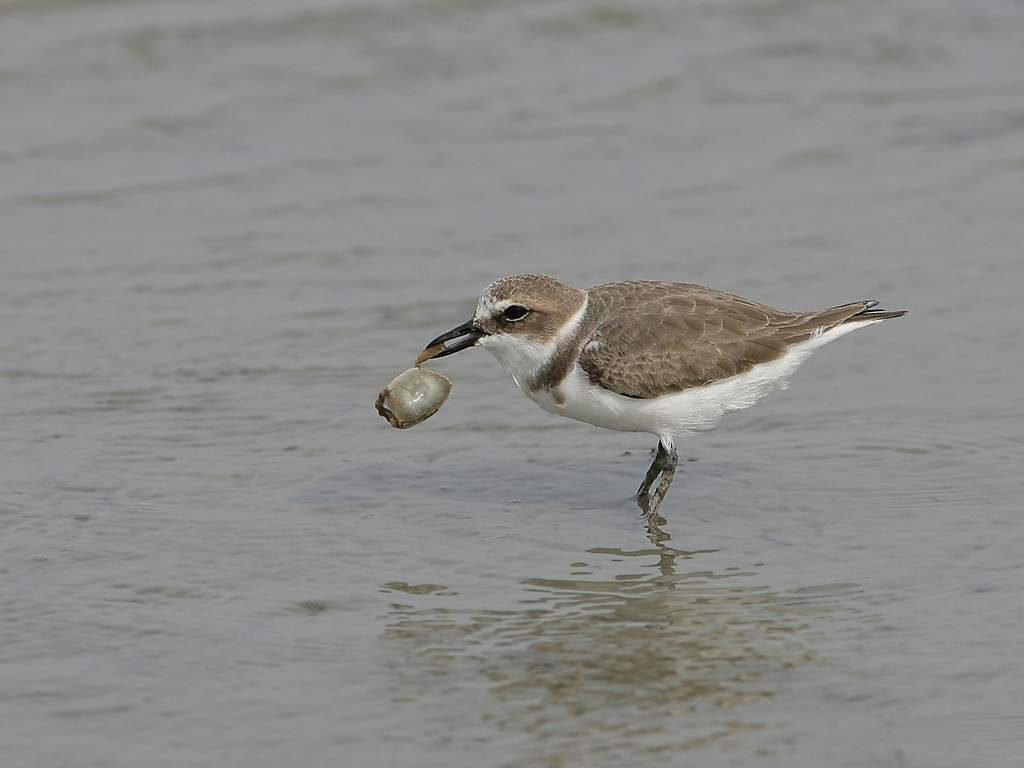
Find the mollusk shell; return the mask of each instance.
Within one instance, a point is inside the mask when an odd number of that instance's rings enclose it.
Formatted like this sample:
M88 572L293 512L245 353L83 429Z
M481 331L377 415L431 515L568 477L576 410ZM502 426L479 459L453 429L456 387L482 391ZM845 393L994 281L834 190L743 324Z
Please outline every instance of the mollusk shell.
M393 426L402 429L414 426L426 420L440 409L451 392L452 384L450 380L436 372L418 367L413 367L396 376L379 394L375 404L377 412Z

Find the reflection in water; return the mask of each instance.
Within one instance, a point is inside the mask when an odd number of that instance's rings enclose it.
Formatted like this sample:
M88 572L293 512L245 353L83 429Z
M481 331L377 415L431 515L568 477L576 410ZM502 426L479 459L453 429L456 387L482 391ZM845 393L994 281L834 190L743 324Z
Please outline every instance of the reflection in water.
M416 715L432 722L438 743L493 741L494 726L516 741L517 765L629 764L637 755L700 747L743 730L764 727L735 709L740 705L773 697L797 666L816 660L807 631L812 621L851 608L839 599L860 592L855 584L836 584L784 592L749 584L754 571L731 568L719 573L689 567L716 551L686 551L670 547L665 532L650 530L652 547L637 550L597 547L588 550L588 562L572 562L566 579L527 578L519 609L503 611L395 605L384 642L397 674L395 702L421 708ZM392 581L388 588L408 594L432 592ZM492 728L473 737L473 724L482 722Z

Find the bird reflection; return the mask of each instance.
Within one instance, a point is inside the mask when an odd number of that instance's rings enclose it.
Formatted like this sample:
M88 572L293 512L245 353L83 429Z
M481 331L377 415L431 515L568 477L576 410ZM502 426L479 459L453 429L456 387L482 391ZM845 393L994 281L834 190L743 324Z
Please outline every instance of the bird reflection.
M587 550L587 562L572 562L568 578L525 577L518 610L461 609L445 606L394 605L384 644L395 656L395 701L425 707L422 711L448 739L459 739L468 719L509 738L528 733L532 752L521 763L563 765L583 758L634 764L638 754L697 747L760 726L736 715L738 706L774 697L795 667L817 661L805 632L811 620L834 612L856 585L817 587L811 597L801 592L780 592L755 583L755 570L732 567L719 571L694 569L702 558L722 560L717 550L683 550L670 546L671 536L653 520L648 530L649 548L595 547ZM470 707L455 691L476 691Z

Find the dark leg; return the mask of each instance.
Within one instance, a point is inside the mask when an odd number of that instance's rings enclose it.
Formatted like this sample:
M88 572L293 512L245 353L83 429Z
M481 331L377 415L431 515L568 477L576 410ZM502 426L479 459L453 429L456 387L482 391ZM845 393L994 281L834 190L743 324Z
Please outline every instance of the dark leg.
M659 441L657 453L638 491L637 503L650 520L656 519L657 510L665 496L673 480L678 460L678 455L674 447L670 451ZM654 481L660 473L661 480L653 497L649 495L649 491Z
M663 469L663 462L667 455L664 447L659 440L656 455L646 474L645 478L638 490L637 494L638 500L646 497L653 483Z
M653 518L656 516L657 510L666 495L670 485L672 483L678 462L678 455L674 447L667 455L667 461L658 488L650 502L649 506L648 517Z

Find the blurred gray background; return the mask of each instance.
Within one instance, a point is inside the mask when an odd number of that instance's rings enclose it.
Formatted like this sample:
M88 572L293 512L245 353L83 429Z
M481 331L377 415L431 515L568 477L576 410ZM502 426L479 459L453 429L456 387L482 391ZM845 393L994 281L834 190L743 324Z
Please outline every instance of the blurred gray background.
M196 1L6 0L0 6L0 743L8 766L764 766L1009 766L1024 754L1024 531L1020 511L1024 441L1018 311L1024 278L1024 4L1018 1L660 0L616 4L564 0ZM432 337L467 319L481 289L498 275L542 271L581 286L630 277L701 282L794 310L874 297L911 315L840 340L803 365L789 389L680 447L687 461L664 508L670 540L650 540L629 498L649 460L653 437L612 433L548 416L523 398L486 352L473 350L437 363L456 382L451 401L428 423L400 433L373 413L374 396Z

